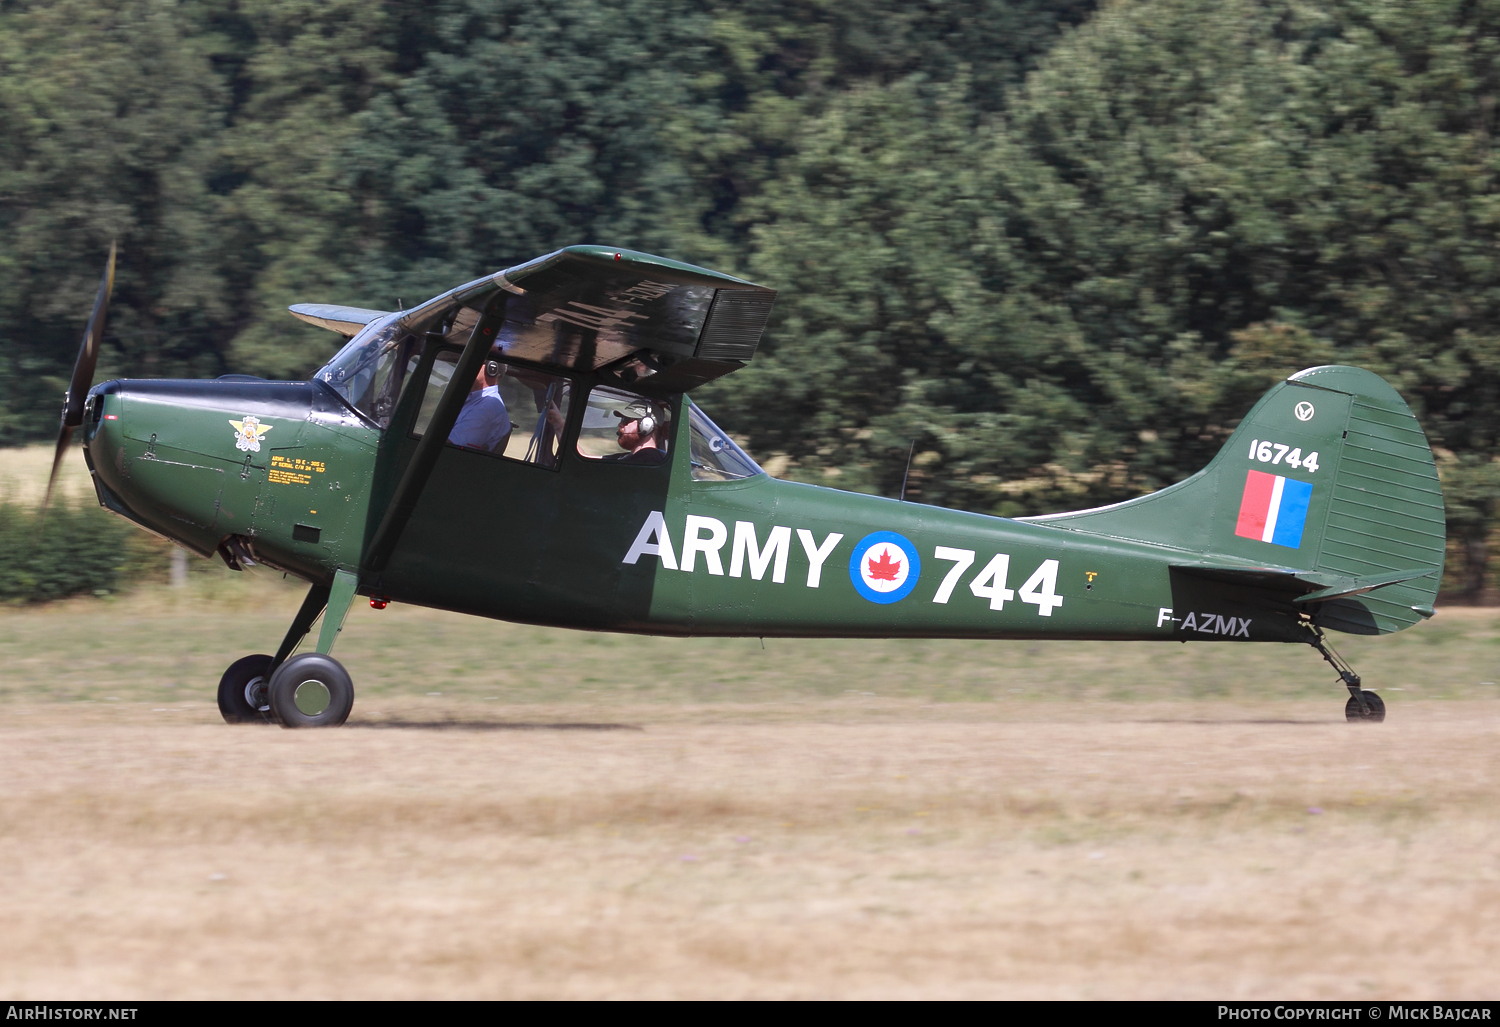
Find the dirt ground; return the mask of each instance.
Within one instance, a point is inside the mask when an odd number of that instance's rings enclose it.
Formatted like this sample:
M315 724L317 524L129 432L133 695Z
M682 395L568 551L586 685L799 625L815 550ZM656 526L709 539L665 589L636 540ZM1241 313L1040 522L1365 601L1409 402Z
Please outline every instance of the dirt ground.
M1404 700L1384 726L1346 726L1335 700L952 703L862 696L749 703L512 703L392 694L360 705L345 730L310 733L223 725L208 701L63 703L14 696L0 712L0 993L22 998L329 997L882 997L1493 998L1500 994L1500 701Z
M1391 710L1384 726L1344 724L1342 689L1308 647L1277 645L645 638L529 628L405 607L352 611L335 652L356 680L356 711L344 730L302 733L221 724L213 700L219 672L240 654L274 650L302 592L273 578L198 571L191 584L0 612L0 993L21 998L329 997L913 997L1492 998L1500 994L1500 612L1441 609L1434 620L1387 638L1336 640Z

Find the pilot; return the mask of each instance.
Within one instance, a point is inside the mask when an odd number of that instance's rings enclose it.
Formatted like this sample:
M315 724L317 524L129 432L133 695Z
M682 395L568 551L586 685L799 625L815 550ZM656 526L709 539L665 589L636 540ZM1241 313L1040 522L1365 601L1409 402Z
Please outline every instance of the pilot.
M617 443L626 453L604 458L616 462L638 464L660 464L667 460L666 442L667 420L665 409L646 400L638 400L612 412L621 420L617 428Z
M498 389L498 382L505 372L504 364L490 358L480 369L449 436L449 441L463 447L494 453L503 453L510 436L512 428L508 411Z

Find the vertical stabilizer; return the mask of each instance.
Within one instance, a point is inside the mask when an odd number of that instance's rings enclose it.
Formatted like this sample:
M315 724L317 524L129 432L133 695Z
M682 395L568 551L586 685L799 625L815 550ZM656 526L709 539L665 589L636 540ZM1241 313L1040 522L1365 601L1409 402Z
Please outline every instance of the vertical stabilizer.
M1159 492L1109 507L1026 519L1048 526L1150 543L1194 554L1184 563L1218 570L1271 571L1284 589L1301 593L1306 611L1324 628L1371 635L1399 630L1430 614L1442 573L1446 533L1443 500L1433 457L1420 425L1395 390L1371 371L1345 366L1324 366L1301 371L1271 389L1253 408L1210 464L1192 477ZM1398 583L1366 586L1398 578Z

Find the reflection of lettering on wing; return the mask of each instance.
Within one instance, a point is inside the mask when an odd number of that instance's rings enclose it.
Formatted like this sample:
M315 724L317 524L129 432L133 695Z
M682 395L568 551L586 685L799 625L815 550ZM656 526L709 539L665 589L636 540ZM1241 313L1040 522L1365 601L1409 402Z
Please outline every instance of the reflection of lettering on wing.
M568 306L577 309L573 310L558 308L541 315L536 319L538 323L549 323L560 320L586 329L601 330L613 328L625 323L630 319L647 320L647 315L633 311L616 308L599 307L575 301L568 301Z
M642 280L628 289L608 294L607 298L612 301L632 305L661 298L673 290L673 286L646 280Z

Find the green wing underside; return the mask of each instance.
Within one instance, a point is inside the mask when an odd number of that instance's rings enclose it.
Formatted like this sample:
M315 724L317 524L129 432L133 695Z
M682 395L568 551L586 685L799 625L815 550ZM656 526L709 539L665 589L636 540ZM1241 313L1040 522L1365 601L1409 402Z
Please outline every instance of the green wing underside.
M301 304L290 309L300 319L353 337L352 349L379 332L440 333L453 345L464 345L478 320L494 307L504 310L492 341L503 356L566 372L608 372L621 382L659 394L682 393L744 366L753 357L776 296L775 290L703 268L639 252L596 246L572 246L468 283L398 315L324 304Z

